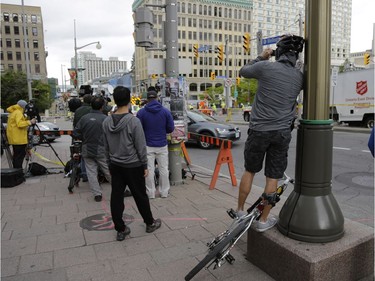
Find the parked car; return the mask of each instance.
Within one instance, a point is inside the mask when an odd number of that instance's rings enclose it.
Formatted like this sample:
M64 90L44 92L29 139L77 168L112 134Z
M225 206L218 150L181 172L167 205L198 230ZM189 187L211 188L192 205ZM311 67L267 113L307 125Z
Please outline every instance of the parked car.
M241 132L238 127L228 124L224 124L219 122L214 118L210 116L201 113L197 111L187 111L188 123L188 132L193 133L215 137L236 141L241 138ZM192 136L187 142L194 142L198 144L201 148L206 149L210 149L213 145L202 141L196 137Z
M59 128L56 124L49 122L38 122L37 124L36 122L35 130L39 131L42 133L41 134L33 136L33 144L39 144L45 141L53 142L56 138L60 138ZM9 112L8 113L1 113L1 121L3 124L6 129ZM42 136L43 134L44 138Z

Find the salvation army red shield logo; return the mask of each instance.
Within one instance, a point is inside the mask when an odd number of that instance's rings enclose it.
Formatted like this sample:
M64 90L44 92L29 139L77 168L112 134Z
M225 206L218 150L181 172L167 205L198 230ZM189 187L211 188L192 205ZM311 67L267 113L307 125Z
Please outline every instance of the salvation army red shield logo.
M365 95L363 94L367 93L368 89L367 85L367 81L359 81L361 82L356 82L356 93L360 95Z

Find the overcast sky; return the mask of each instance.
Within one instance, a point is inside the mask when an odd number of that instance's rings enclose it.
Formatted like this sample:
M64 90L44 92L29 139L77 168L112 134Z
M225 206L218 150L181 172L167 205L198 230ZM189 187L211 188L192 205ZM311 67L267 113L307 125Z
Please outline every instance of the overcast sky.
M61 84L62 68L67 80L69 76L66 69L70 66L70 60L74 55L74 18L76 21L77 47L96 41L100 41L103 49L97 50L93 44L81 50L84 51L92 51L98 56L106 60L110 57L118 57L119 59L128 61L128 68L130 68L131 61L134 50L132 7L133 0L24 0L24 5L29 6L40 6L42 10L44 29L45 43L45 47L48 52L47 63L48 76L58 78ZM371 48L373 33L373 29L375 5L375 0L352 0L351 52L363 51ZM0 0L4 3L22 5L22 0Z

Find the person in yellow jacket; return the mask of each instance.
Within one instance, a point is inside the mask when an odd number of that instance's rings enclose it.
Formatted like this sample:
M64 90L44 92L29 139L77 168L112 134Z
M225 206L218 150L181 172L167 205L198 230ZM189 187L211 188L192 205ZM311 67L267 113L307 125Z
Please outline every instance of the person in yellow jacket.
M6 131L9 145L12 145L13 151L13 168L22 168L23 161L26 155L26 151L28 142L27 130L30 125L34 125L36 123L36 119L27 120L24 115L24 110L27 102L23 100L19 100L16 104L6 108L9 113Z

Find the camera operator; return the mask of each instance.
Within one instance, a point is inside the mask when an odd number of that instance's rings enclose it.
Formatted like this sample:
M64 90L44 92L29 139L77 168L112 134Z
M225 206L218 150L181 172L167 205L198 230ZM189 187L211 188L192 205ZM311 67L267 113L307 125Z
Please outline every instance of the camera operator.
M295 116L296 108L296 99L303 87L303 75L301 71L295 67L299 53L302 52L304 41L302 37L291 35L284 35L277 43L277 48L275 52L270 48L265 49L260 56L244 65L239 72L240 76L247 78L254 78L258 80L258 87L252 108L249 125L248 136L245 146L244 153L245 171L241 179L239 191L238 206L237 210L240 212L244 210L244 204L250 191L255 174L261 171L265 157L265 169L266 183L264 193L269 194L276 192L278 179L282 178L287 165L287 157L291 135L291 126ZM266 205L260 219L256 223L255 230L262 232L271 228L277 223L278 218L272 216L268 217L271 209L271 205ZM274 53L276 57L276 62L270 62L269 59Z
M10 113L8 117L6 132L9 145L12 145L13 151L13 168L22 168L24 158L28 152L27 146L28 144L28 126L36 124L36 119L32 118L31 120L27 120L24 115L23 112L27 104L27 102L23 100L19 100L16 104L11 106L6 109Z

